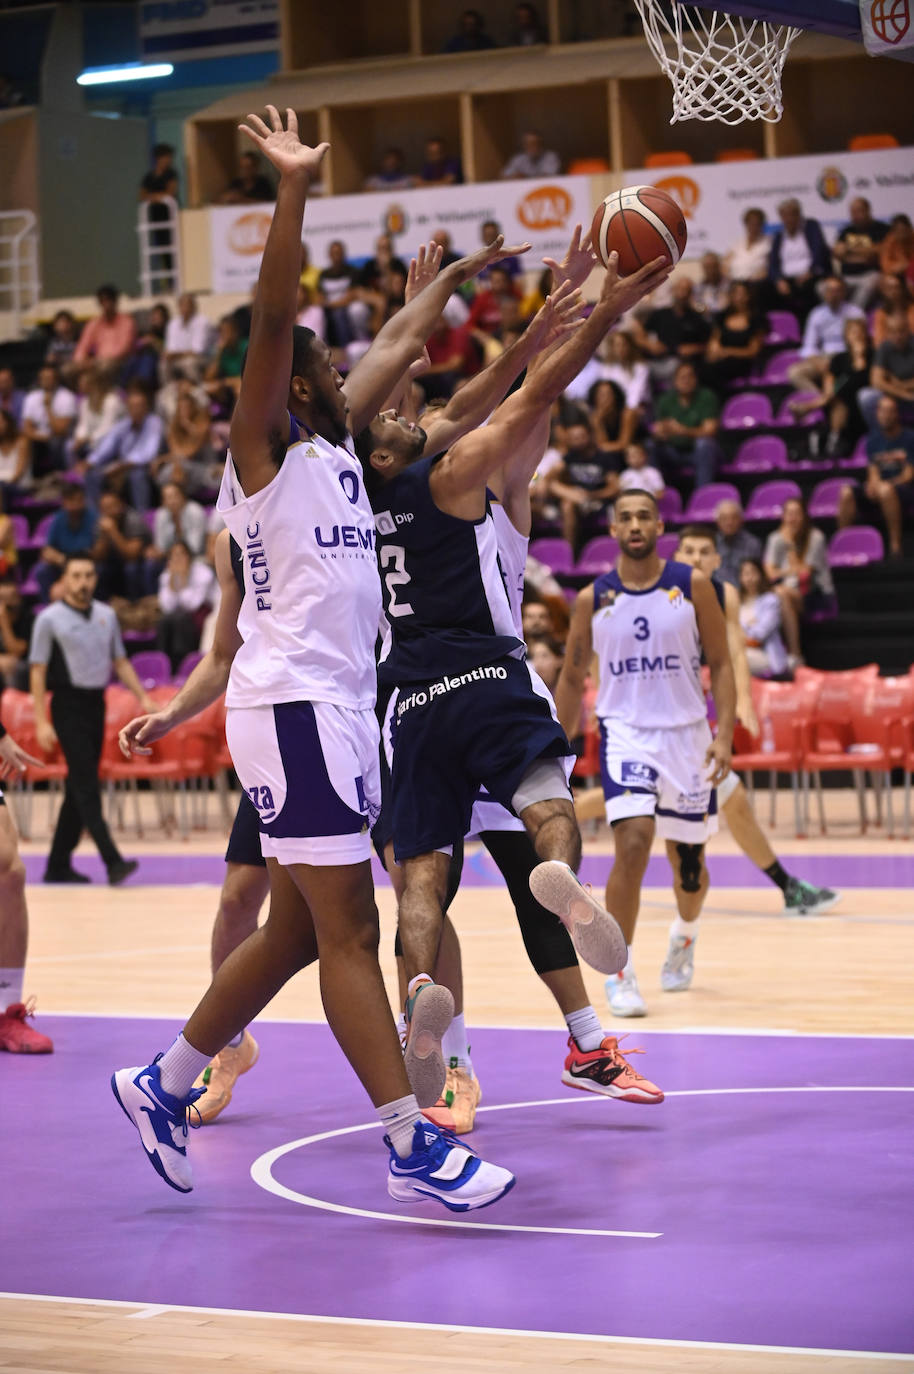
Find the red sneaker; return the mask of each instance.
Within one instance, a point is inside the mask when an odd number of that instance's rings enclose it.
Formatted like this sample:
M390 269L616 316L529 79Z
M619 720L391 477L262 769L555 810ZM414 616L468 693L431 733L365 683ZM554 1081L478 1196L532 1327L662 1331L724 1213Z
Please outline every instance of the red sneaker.
M568 1086L632 1102L645 1103L661 1103L664 1095L661 1089L635 1071L628 1063L615 1037L606 1037L597 1050L583 1052L572 1037L568 1040L569 1050L561 1080ZM639 1049L628 1049L625 1054L644 1053Z
M35 999L31 998L27 1003L17 1003L7 1007L4 1013L0 1014L0 1051L28 1054L44 1054L53 1052L53 1042L46 1036L36 1031L26 1023L26 1018L34 1015Z

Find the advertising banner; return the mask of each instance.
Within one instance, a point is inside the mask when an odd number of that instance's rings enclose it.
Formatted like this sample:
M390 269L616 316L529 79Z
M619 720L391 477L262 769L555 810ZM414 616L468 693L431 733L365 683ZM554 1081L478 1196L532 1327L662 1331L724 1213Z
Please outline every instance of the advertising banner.
M139 28L142 56L146 59L166 59L178 61L274 50L279 46L280 0L174 0L142 0L139 6Z
M438 228L449 232L454 251L463 256L481 245L480 227L487 219L499 222L508 244L532 243L525 263L530 270L539 270L544 255L561 257L577 221L588 228L593 214L589 177L575 176L541 180L508 181L309 199L303 236L313 264L321 268L328 264L328 245L337 238L344 243L348 259L357 263L373 255L376 238L384 232L392 235L396 254L407 260ZM249 289L256 281L273 211L272 204L212 207L209 212L212 278L211 289L216 292L241 292Z
M778 224L777 205L791 196L799 200L806 216L819 220L829 241L833 241L841 227L849 221L849 202L859 195L871 201L874 217L887 220L900 211L914 215L914 148L900 148L857 153L844 152L789 158L678 167L629 170L624 174L625 185L650 184L666 190L680 205L688 223L689 241L685 256L692 258L709 249L726 251L742 236L741 217L750 206L762 209L770 226Z
M901 50L914 48L914 14L912 10L912 0L860 0L861 27L867 52L874 56L898 55Z

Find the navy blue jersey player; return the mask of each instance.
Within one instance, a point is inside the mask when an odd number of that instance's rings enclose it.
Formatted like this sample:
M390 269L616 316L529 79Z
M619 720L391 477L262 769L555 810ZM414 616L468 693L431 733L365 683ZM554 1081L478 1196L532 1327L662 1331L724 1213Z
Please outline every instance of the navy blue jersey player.
M628 953L616 922L579 884L574 873L580 858L580 837L566 781L567 742L547 697L536 692L513 623L486 494L487 481L517 444L523 443L601 341L616 318L664 280L670 265L664 258L622 281L614 263L607 272L600 298L589 318L556 347L544 332L544 357L487 426L463 437L440 459L422 458L426 437L422 429L385 412L355 440L376 519L376 545L391 640L379 677L399 689L391 803L395 856L405 869L399 926L411 994L427 979L438 950L448 866L446 850L466 833L479 785L522 818L541 861L530 880L536 897L567 924L583 959L605 972L622 968ZM549 309L557 315L569 298L567 284L552 296ZM428 1043L423 1050L434 1061L441 1048ZM539 326L552 329L548 312Z

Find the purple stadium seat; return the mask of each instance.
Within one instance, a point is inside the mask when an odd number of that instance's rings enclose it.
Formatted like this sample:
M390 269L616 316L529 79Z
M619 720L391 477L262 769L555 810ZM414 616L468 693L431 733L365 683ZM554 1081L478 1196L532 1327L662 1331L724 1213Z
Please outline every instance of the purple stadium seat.
M147 691L157 686L171 684L171 665L168 657L165 653L158 650L147 650L134 655L130 661L142 685Z
M797 483L789 479L779 479L760 484L751 493L745 515L747 521L762 521L781 520L784 504L788 499L801 497L801 490Z
M664 522L668 524L676 524L681 522L683 509L681 493L674 487L666 487L659 501L659 513Z
M825 421L825 412L820 407L798 418L789 409L791 402L813 400L818 393L807 391L796 391L785 398L774 421L776 425L785 427L798 426L808 428L821 424Z
M732 500L741 504L738 490L732 483L719 482L708 484L695 490L690 498L684 517L684 522L713 522L717 507L723 500Z
M860 566L875 561L881 561L884 557L884 546L881 534L870 526L852 526L837 531L831 538L828 548L828 559L831 567L845 567Z
M141 513L151 535L154 533L155 518L156 512L154 509L148 509Z
M774 423L770 398L766 394L755 392L747 392L731 397L725 402L720 419L721 427L726 430L750 429Z
M46 544L48 531L56 513L52 512L41 519L38 523L25 546L26 547L41 549Z
M12 514L10 518L15 546L19 549L21 549L29 546L30 542L29 522L26 516L21 514Z
M564 538L550 538L535 539L529 546L529 556L548 567L555 573L570 573L574 567L574 556L571 547Z
M786 385L789 380L788 374L791 366L798 362L801 356L799 350L793 349L787 349L779 352L770 357L759 380L759 384L766 385Z
M752 437L741 444L732 462L720 470L726 474L765 473L783 469L788 466L788 454L786 445L782 439L776 436L761 435Z
M808 513L812 519L833 518L837 516L841 490L849 484L853 485L853 479L841 477L832 477L819 482L812 492L808 505Z
M182 660L174 675L173 681L176 683L184 683L205 655L199 650L187 654Z
M862 436L850 457L839 460L837 465L840 470L865 469L868 465L868 459L866 450L867 436Z
M660 558L669 560L674 558L678 545L679 540L677 534L665 533L659 536L657 543L657 553Z
M591 540L584 546L574 570L577 574L596 577L612 568L619 554L619 543L610 536L600 536Z
M787 311L776 310L767 312L768 330L766 342L770 345L792 344L801 342L801 333L798 320L791 312Z

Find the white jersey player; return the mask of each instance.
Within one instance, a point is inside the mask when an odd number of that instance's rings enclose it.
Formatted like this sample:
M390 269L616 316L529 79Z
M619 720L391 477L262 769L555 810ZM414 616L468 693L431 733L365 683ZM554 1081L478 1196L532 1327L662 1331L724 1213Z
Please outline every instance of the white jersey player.
M631 946L638 912L641 886L655 832L665 839L679 914L673 924L660 982L665 991L685 990L691 983L698 920L708 885L703 846L717 826L714 787L729 771L735 708L735 687L724 618L711 582L695 569L659 559L655 544L663 527L652 494L634 489L617 498L611 530L621 549L617 567L583 590L575 606L563 669L555 695L560 717L567 731L577 731L584 682L595 652L600 682L596 708L601 738L601 764L607 819L614 828L616 856L605 894ZM619 1016L645 1014L630 954L626 968L608 982L611 1009ZM712 739L700 674L702 654L709 665L719 733Z
M324 343L294 323L306 194L328 145L313 149L299 142L296 114L268 108L271 127L252 114L244 130L280 172L277 199L254 302L251 333L219 506L244 558L245 593L238 622L240 640L229 678L227 733L239 779L258 810L272 897L269 917L219 969L211 987L171 1049L149 1066L118 1071L111 1079L116 1098L138 1130L151 1164L173 1188L188 1192L193 1184L186 1153L187 1111L200 1091L191 1089L196 1077L299 969L320 956L322 996L327 1020L387 1129L388 1193L402 1202L430 1196L460 1211L493 1203L514 1185L513 1176L456 1146L422 1118L408 1076L377 960L378 928L370 865L369 822L380 803L373 647L380 607L374 524L350 445L350 426L364 428L420 350L452 291L498 257L502 242L446 269L387 324L344 384ZM412 1030L436 1036L453 1009L449 994L429 983L415 998ZM423 1082L429 1103L442 1087Z

